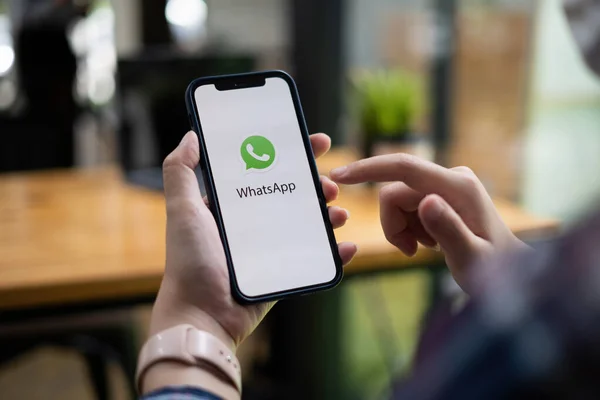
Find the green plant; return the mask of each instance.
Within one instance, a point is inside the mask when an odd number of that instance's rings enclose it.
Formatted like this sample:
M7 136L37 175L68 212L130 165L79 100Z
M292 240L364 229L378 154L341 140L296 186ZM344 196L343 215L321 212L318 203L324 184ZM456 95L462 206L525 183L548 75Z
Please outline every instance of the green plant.
M423 110L423 93L421 81L418 77L402 70L396 69L392 70L364 71L356 74L353 78L359 122L363 134L373 137L403 137L412 131Z

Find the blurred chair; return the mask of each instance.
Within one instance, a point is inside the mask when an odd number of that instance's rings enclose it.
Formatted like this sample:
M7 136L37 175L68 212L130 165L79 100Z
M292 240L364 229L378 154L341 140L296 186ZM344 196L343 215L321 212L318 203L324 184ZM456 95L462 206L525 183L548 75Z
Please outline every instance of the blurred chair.
M42 347L53 347L66 349L76 352L82 359L86 366L92 390L97 400L107 400L114 397L110 392L111 385L108 378L108 367L110 363L116 363L125 375L129 393L132 399L136 398L136 389L134 385L138 346L137 335L134 322L129 312L84 313L51 319L34 316L26 322L16 322L7 327L0 324L0 339L6 344L0 348L0 364L6 364L26 353ZM24 316L19 316L20 321Z

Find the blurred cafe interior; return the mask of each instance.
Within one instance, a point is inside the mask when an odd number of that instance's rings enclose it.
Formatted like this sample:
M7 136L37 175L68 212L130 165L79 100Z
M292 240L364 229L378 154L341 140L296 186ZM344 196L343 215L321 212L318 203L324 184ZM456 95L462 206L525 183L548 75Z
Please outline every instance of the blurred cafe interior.
M361 157L397 152L410 153L446 166L468 165L482 181L509 227L524 241L545 241L580 219L600 193L600 83L583 61L558 0L0 0L0 365L0 399L134 399L133 377L138 351L145 338L152 303L164 270L165 219L161 163L190 128L184 101L185 88L193 79L204 76L272 69L286 70L296 80L309 131L331 135L334 148L317 164L322 173ZM339 240L355 240L360 252L345 271L344 282L335 290L280 302L238 352L244 371L244 399L286 398L285 392L312 399L385 399L394 383L410 373L423 323L438 305L459 302L463 294L445 270L440 254L421 247L414 258L401 255L387 242L381 230L375 186L342 187L337 204L347 208L353 217L336 234Z

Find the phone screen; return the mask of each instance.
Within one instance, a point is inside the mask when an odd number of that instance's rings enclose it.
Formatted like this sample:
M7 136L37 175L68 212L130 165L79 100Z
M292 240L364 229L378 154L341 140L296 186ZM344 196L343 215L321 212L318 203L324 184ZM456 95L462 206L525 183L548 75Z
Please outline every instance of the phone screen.
M277 77L268 77L263 86L226 90L218 90L213 83L200 86L193 92L225 232L239 290L246 296L254 297L331 282L336 276L337 269L298 120L290 87L284 79Z

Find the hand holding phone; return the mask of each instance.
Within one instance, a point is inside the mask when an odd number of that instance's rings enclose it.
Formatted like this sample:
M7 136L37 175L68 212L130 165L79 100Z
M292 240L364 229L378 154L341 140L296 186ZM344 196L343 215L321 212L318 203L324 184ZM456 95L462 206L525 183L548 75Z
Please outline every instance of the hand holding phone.
M189 132L178 147L165 161L163 170L167 208L167 253L165 275L152 313L151 335L181 323L187 323L213 334L235 349L256 327L273 303L263 303L247 306L238 305L232 298L226 258L215 219L202 198L194 171L199 163L199 149L198 138L194 132ZM323 134L311 135L312 147L317 157L324 154L329 148L329 138ZM334 228L343 225L347 217L344 210L334 206L329 209L329 218ZM339 253L344 264L350 261L357 249L353 243L339 243ZM322 185L327 203L336 199L338 187L327 178L323 178Z
M242 303L269 301L291 295L308 293L333 287L342 279L342 262L335 239L318 173L295 85L290 76L280 71L265 72L204 78L192 82L187 90L186 101L194 129L199 135L201 167L206 185L210 205L218 227L228 266L233 296Z

